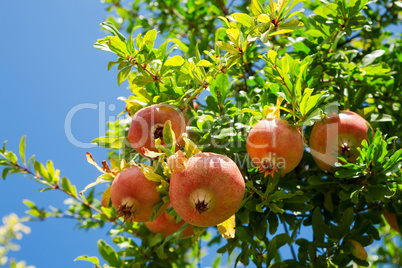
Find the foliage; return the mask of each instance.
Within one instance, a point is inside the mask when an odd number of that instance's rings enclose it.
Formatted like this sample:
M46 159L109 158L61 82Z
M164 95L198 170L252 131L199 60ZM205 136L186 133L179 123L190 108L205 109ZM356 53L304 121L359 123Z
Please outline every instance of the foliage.
M193 0L185 1L138 0L125 7L121 0L104 0L112 15L100 26L111 35L96 41L95 48L116 54L116 60L108 63L108 69L118 67L117 85L128 85L132 94L124 99L127 108L116 122L109 122L106 136L97 138L93 142L108 149L111 168L104 160L100 168L89 154L87 159L103 173L96 181L80 192L48 162L44 165L31 157L27 162L25 156L25 137L20 142L20 160L3 146L0 155L3 179L14 173L23 174L45 185L44 190L60 190L69 196L67 211L39 209L32 201L25 201L31 217L41 219L49 217L74 217L81 228L89 229L107 226L118 250L101 240L97 243L100 254L107 264L101 267L192 267L200 260L200 241L220 245L217 254L229 253L235 264L280 267L345 267L352 264L377 267L388 261L400 267L400 248L390 235L396 233L384 227L383 210L397 214L397 223L402 231L402 151L401 147L402 127L402 75L402 37L390 31L400 25L402 2L394 0L371 2L366 0L302 1L280 0L262 4L258 1ZM168 203L169 177L173 171L164 158L174 157L175 148L158 144L159 152L147 152L148 156L156 157L156 161L150 161L133 150L126 139L131 117L137 110L156 103L166 103L179 107L189 119L185 150L187 158L201 150L227 155L239 165L246 181L246 193L241 207L235 215L235 234L233 238L233 224L226 222L215 228L195 228L196 235L191 239L177 240L182 230L166 238L151 233L142 223L122 223L109 201L110 188L104 192L101 201L94 198L94 186L100 183L110 183L119 171L129 163L138 163L148 179L158 182L163 202ZM369 121L373 128L368 134L369 139L361 144L359 157L355 164L341 158L336 172L332 174L319 169L306 148L302 161L294 171L283 177L279 175L264 177L251 163L245 147L248 132L258 121L272 114L278 115L300 129L308 140L312 125L328 113L339 110L353 110ZM370 257L366 260L357 257L350 243L368 247L380 239L382 244L376 250L377 259ZM174 145L175 139L170 125L166 125L162 138ZM81 256L76 259L88 261L100 267L102 262L97 257ZM281 256L279 249L288 245L293 256ZM309 238L302 234L308 229L313 230L313 237ZM219 267L219 256L213 266ZM169 209L169 214L176 215L174 209ZM283 225L285 233L278 226Z

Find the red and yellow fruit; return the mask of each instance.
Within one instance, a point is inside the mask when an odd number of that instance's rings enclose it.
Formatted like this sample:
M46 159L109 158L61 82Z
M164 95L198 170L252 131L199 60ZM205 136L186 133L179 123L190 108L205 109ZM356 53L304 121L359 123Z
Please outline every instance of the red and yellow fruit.
M260 121L253 127L248 136L247 143L247 151L251 159L265 175L271 174L273 176L274 172L280 170L282 176L294 169L300 162L302 158L304 150L304 141L301 132L295 127L287 123L287 121L282 119L277 118L275 119L265 119Z
M176 143L181 146L185 145L180 135L186 132L186 118L180 110L170 105L160 104L156 104L141 109L134 114L130 127L128 135L128 139L132 147L140 154L144 155L142 148L145 148L152 151L158 151L155 146L155 139L161 139L163 145L163 131L166 121L170 119L173 132L175 133L176 139Z
M359 154L357 147L360 147L363 140L367 140L367 132L368 130L367 121L359 115L350 111L342 111L338 114L332 113L327 115L323 122L319 122L315 123L310 136L309 144L311 153L315 161L320 168L324 170L331 171L335 164L338 160L338 155L346 158L353 162L355 162Z
M159 195L156 189L158 184L147 179L141 170L138 166L132 166L125 169L120 172L113 181L110 194L111 200L114 207L119 214L119 217L123 216L125 221L145 222L149 221L152 214L154 206L161 202ZM163 213L164 209L161 209L157 216L158 217Z
M176 171L172 174L169 193L172 206L180 217L185 221L193 225L203 227L214 226L226 220L234 214L238 209L242 201L245 190L245 185L244 180L240 171L236 164L229 158L222 155L211 153L201 153L195 155L188 159L186 168L182 171Z
M148 229L153 233L160 233L165 237L171 235L179 230L185 222L186 221L181 221L177 223L176 222L176 217L170 215L166 212L164 212L160 217L156 219L151 222L146 222L145 224ZM190 237L194 234L194 230L190 224L186 229L184 229L180 238L182 239Z

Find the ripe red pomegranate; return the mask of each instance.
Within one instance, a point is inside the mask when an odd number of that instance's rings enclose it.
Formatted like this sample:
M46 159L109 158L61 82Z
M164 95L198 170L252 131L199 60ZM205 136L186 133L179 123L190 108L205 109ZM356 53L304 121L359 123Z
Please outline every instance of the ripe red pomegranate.
M178 231L185 222L186 221L181 221L178 223L176 223L176 217L170 215L166 212L164 212L160 217L151 222L146 222L145 224L148 229L153 233L160 233L165 237L166 237ZM184 229L180 238L182 239L190 237L194 234L194 230L190 224L186 229Z
M384 214L384 216L387 222L391 227L392 228L396 231L400 233L401 233L399 229L399 227L396 219L396 215L392 213L390 213L387 211L385 211Z
M185 221L193 225L203 227L214 226L224 221L233 215L238 209L242 201L245 190L245 184L241 173L236 164L229 158L225 156L213 153L200 153L189 158L186 168L182 171L177 171L172 174L170 185L170 200L173 207L179 216Z
M248 136L246 148L251 159L257 166L260 170L260 172L264 172L266 177L269 174L274 175L274 172L280 170L281 175L285 175L294 169L300 162L302 158L304 150L304 142L302 134L297 128L291 125L285 120L277 118L275 119L264 119L259 122L253 127Z
M332 168L337 161L338 163L338 155L342 156L353 162L355 162L359 154L358 150L356 148L361 146L362 141L367 139L368 124L366 120L356 113L349 111L341 111L339 114L331 113L327 115L323 122L316 122L313 127L310 137L309 145L311 153L316 163L321 169L333 172Z
M160 104L156 104L141 109L134 114L128 134L128 139L131 145L136 151L142 155L144 155L142 149L144 147L149 150L153 151L157 151L155 144L155 139L160 138L163 145L163 131L166 121L170 120L172 125L172 129L176 137L176 142L179 146L183 146L184 142L181 137L182 133L186 133L186 118L182 112L177 108L170 105Z
M153 207L161 201L159 194L156 189L158 184L147 179L141 170L138 166L132 166L125 169L120 172L113 181L110 194L112 203L119 215L124 217L124 221L128 220L138 222L148 222L153 212ZM163 213L164 209L161 209L157 216L158 217Z

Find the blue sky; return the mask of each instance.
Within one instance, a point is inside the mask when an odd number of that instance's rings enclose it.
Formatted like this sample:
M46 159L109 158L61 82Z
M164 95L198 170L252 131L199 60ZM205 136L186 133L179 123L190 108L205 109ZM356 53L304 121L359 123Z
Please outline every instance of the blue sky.
M0 23L3 27L0 39L0 141L8 140L8 148L16 152L21 136L26 135L27 155L35 154L37 160L44 162L51 159L64 177L68 177L78 189L82 189L99 175L98 171L86 162L85 152L90 151L98 162L106 158L106 151L100 148L82 149L71 144L66 137L64 128L65 118L69 110L79 104L88 103L96 107L103 103L108 107L111 103L117 107L115 113L106 109L106 117L113 116L124 108L124 104L116 97L129 95L127 89L117 86L115 70L107 72L107 62L113 59L113 55L94 49L92 45L97 39L106 36L98 25L106 18L105 5L98 0L40 0L34 1L23 0L19 1L3 1L0 10ZM28 224L31 228L31 234L27 235L20 241L21 251L9 255L38 267L92 267L89 262L72 262L79 254L98 255L96 243L99 238L110 241L107 235L108 228L88 232L75 229L75 220L65 219L50 219L43 222L33 222ZM63 193L57 191L39 192L41 185L22 176L15 175L0 181L0 218L14 211L22 217L27 209L21 200L28 199L33 201L40 207L52 206L65 209L63 202L66 197ZM85 109L77 112L72 121L72 132L77 140L87 143L99 136L99 110Z

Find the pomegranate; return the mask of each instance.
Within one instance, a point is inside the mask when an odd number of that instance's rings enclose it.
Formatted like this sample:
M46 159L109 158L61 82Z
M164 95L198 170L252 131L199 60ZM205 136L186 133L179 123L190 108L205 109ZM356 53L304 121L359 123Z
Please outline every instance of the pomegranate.
M171 120L172 129L176 137L176 142L179 147L184 145L184 141L182 140L181 135L186 132L186 117L179 109L170 105L160 104L156 104L141 109L134 114L129 130L128 139L131 145L136 151L142 155L144 155L142 149L143 147L152 151L157 151L155 144L155 139L161 139L163 145L164 144L163 137L163 130L167 120Z
M367 139L368 124L366 120L356 113L349 111L342 111L338 114L332 113L327 115L323 122L316 122L313 127L310 137L309 145L311 153L316 163L321 169L333 172L332 168L338 160L338 155L342 156L353 162L355 162L359 154L357 147L361 146L362 141Z
M151 222L146 222L145 224L148 229L153 233L160 233L165 237L171 235L179 230L185 222L183 221L176 223L176 217L170 215L166 212L164 212L160 217ZM180 238L182 239L190 237L194 234L194 230L190 224L186 229L184 229Z
M229 158L225 156L213 153L199 153L189 158L186 167L183 171L175 171L172 175L170 185L170 198L172 206L180 217L185 221L193 225L203 227L214 226L224 221L232 216L238 209L242 201L245 190L245 185L244 180L240 171L236 164Z
M119 214L119 217L124 217L124 221L128 220L138 222L144 222L149 221L152 214L154 206L161 202L159 195L156 189L158 184L147 179L141 170L138 166L132 166L125 169L120 172L113 181L110 194L111 200L114 207ZM167 206L159 210L157 217L159 217Z
M251 159L257 166L261 172L265 173L266 177L269 173L272 177L275 171L276 172L280 170L281 175L285 175L294 169L300 162L302 158L304 150L304 143L302 133L295 127L291 125L285 120L277 118L275 119L264 119L259 122L253 127L248 136L246 148Z

